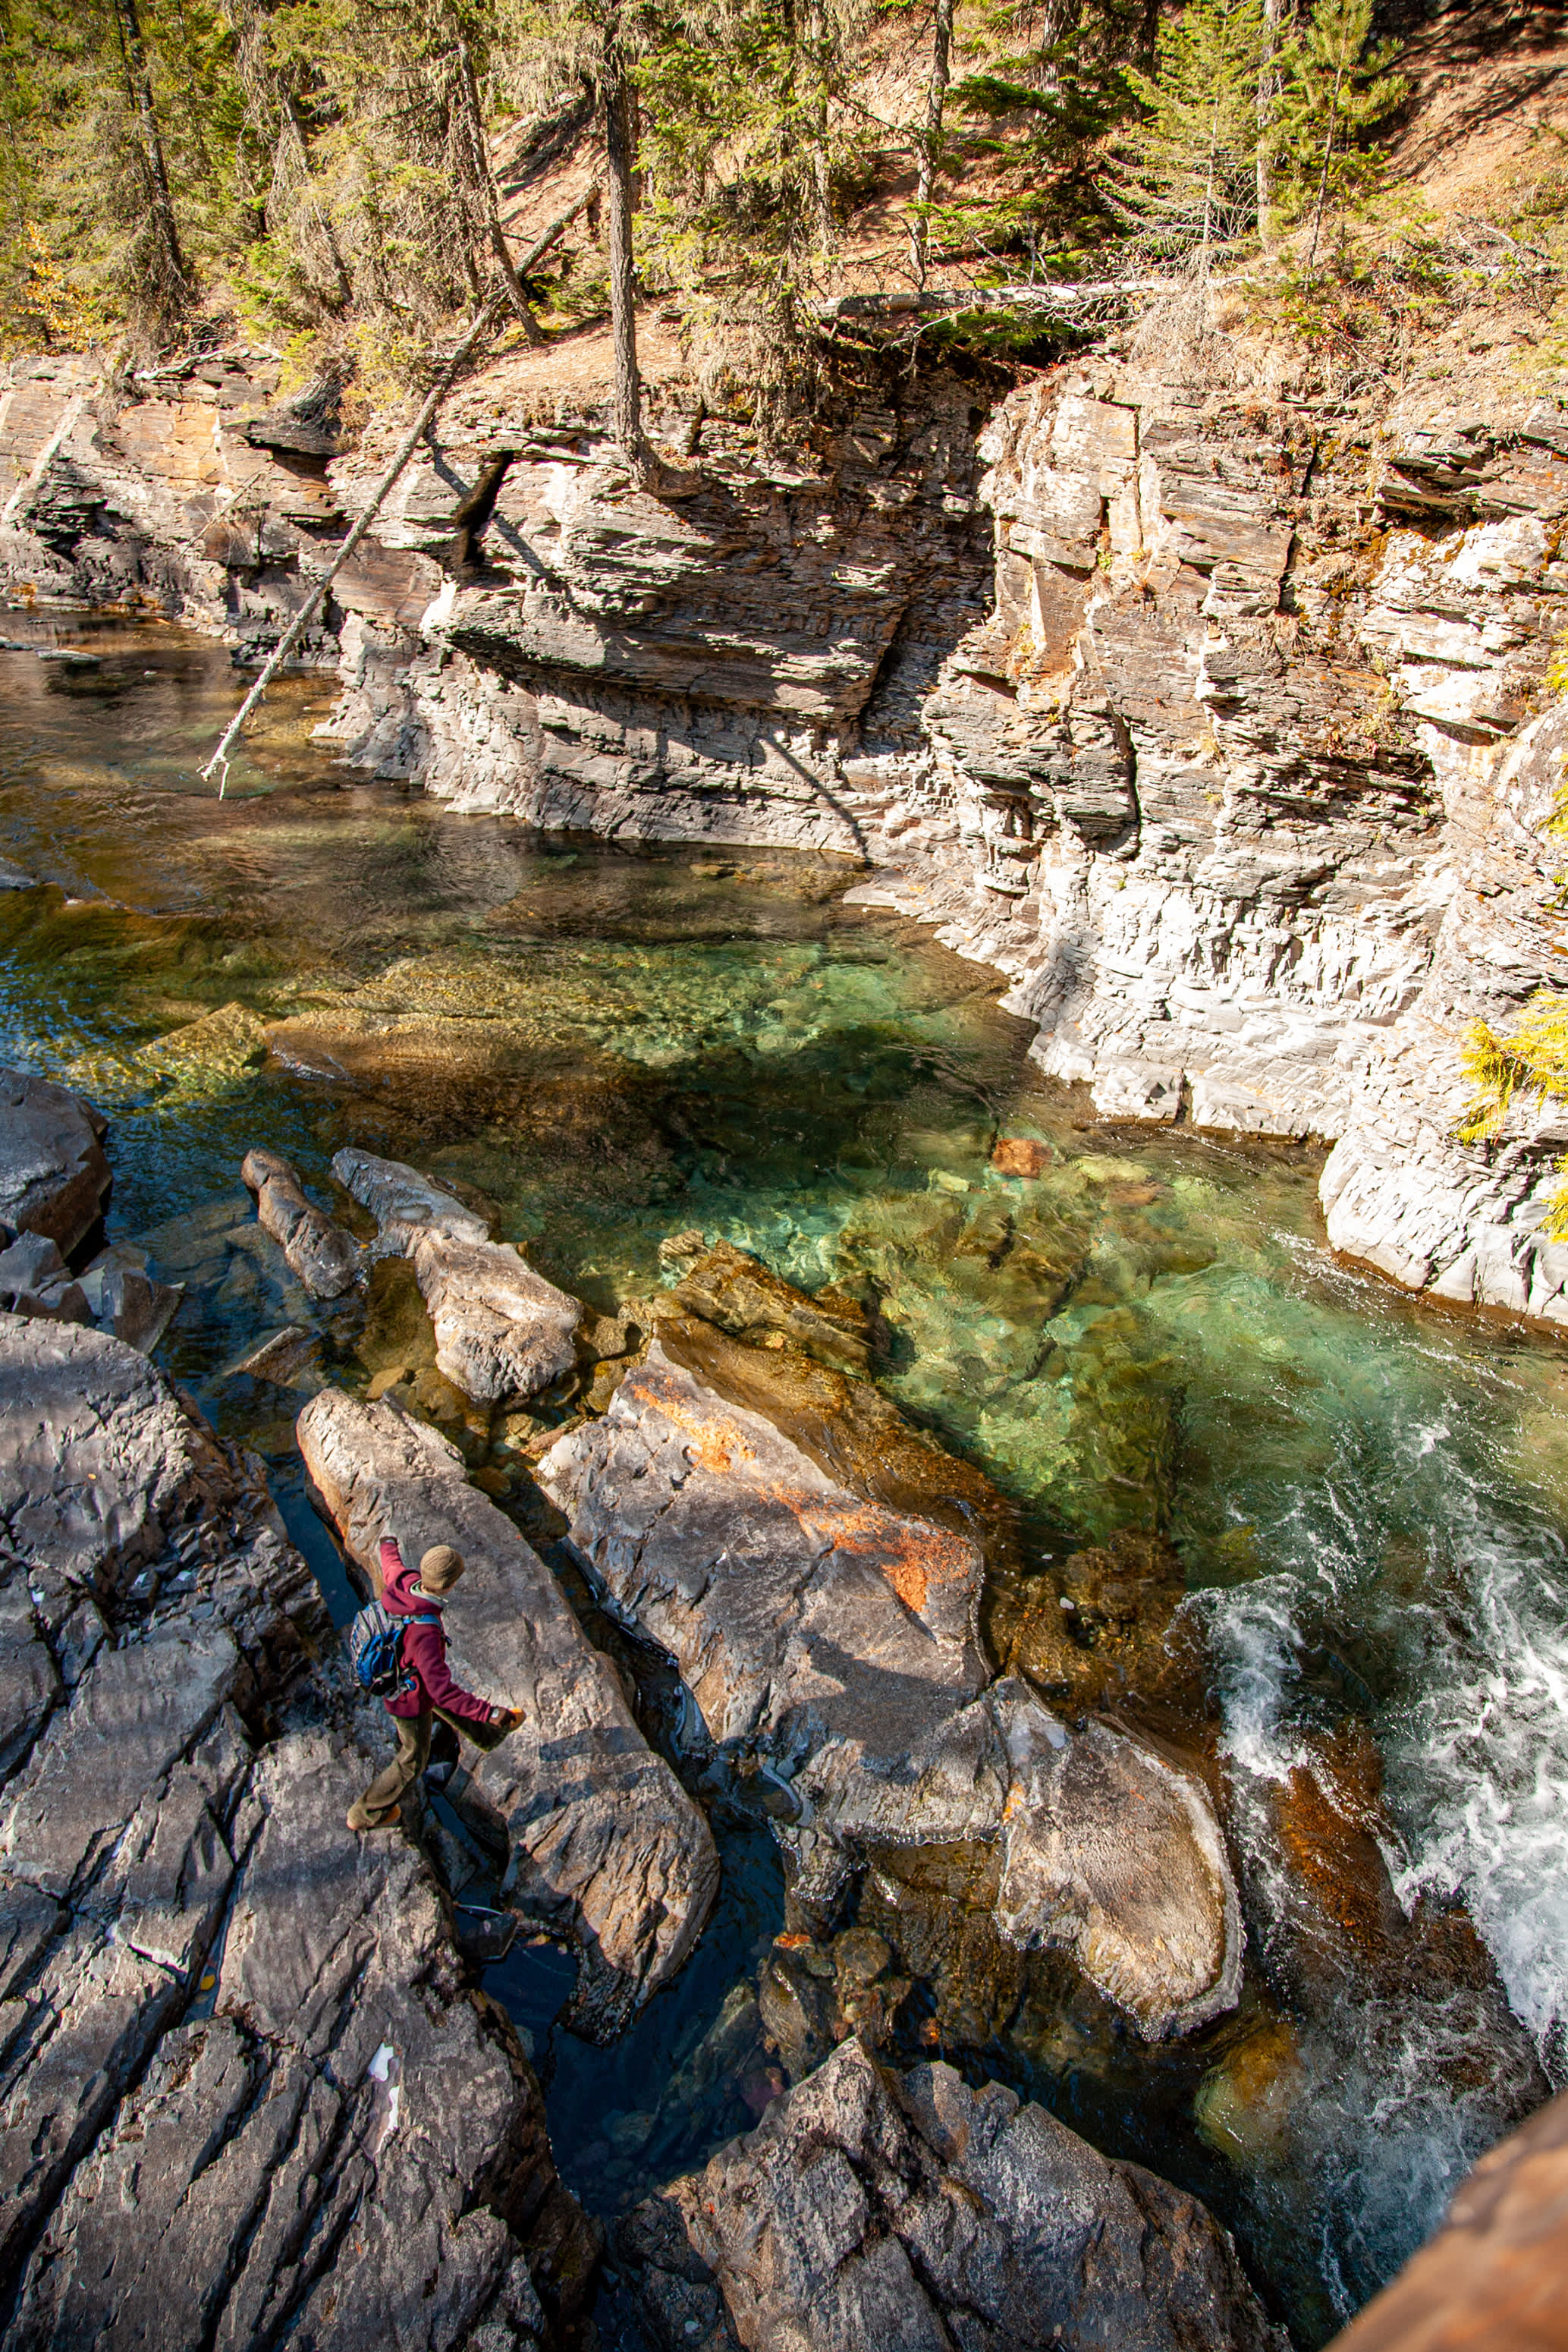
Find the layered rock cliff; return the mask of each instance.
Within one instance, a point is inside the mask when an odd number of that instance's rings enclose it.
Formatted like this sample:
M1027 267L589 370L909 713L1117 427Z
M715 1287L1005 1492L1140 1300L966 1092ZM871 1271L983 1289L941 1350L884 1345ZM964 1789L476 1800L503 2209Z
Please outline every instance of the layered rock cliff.
M1304 398L1266 353L1223 390L1179 383L1126 349L1046 371L993 409L950 373L904 381L782 457L674 379L654 389L653 430L670 462L656 493L632 490L608 449L598 408L551 391L546 354L497 363L456 394L328 605L314 654L340 659L344 692L332 730L350 762L476 808L610 835L801 845L849 854L875 869L856 895L935 921L950 945L1004 973L1047 1072L1088 1086L1103 1116L1333 1141L1322 1190L1331 1243L1414 1288L1568 1321L1568 1248L1541 1238L1563 1117L1518 1110L1497 1145L1459 1147L1462 1034L1565 979L1550 835L1565 726L1546 680L1568 577L1557 550L1568 500L1568 415L1496 375L1468 392L1448 379L1343 404ZM0 558L14 587L141 604L265 646L369 495L383 454L375 432L343 457L329 398L277 402L276 368L239 352L138 385L128 403L65 361L17 372L0 413Z

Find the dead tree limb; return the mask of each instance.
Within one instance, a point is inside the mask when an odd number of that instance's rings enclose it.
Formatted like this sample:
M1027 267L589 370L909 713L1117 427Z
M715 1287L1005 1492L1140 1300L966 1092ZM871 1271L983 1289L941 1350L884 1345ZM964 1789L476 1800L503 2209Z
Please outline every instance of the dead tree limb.
M424 403L368 503L348 534L326 573L314 586L238 709L201 777L209 782L221 766L225 771L220 797L226 783L226 758L274 677L299 645L329 590L357 549L414 453L453 383L504 306L509 304L509 290L504 285L485 299L426 397ZM550 226L516 269L519 278L533 268L587 201L582 198Z

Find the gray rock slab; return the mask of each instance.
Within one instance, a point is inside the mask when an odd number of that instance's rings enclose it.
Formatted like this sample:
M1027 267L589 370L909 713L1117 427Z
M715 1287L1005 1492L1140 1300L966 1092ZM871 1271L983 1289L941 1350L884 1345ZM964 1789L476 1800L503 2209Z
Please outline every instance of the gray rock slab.
M163 1551L177 1527L196 1516L207 1501L234 1493L236 1476L211 1434L186 1412L159 1372L136 1349L94 1330L0 1315L0 1438L7 1468L0 1510L11 1547L77 1582L103 1589Z
M536 1273L511 1245L457 1238L442 1230L420 1231L410 1253L435 1334L437 1368L475 1401L497 1402L508 1396L529 1398L571 1369L577 1360L572 1338L582 1312L579 1302Z
M489 1239L489 1223L441 1185L407 1164L387 1160L352 1147L336 1153L332 1164L333 1174L356 1202L372 1213L380 1225L396 1224L435 1227L455 1239L477 1242Z
M0 2326L5 2352L81 2344L172 2352L263 2352L287 2334L341 2352L392 2342L457 2352L490 2326L497 2352L542 2338L529 2269L568 2311L581 2305L594 2259L595 2233L556 2181L538 2087L500 2011L473 1997L451 1938L444 1895L407 1839L358 1840L343 1817L382 1757L383 1717L326 1668L305 1672L328 1627L319 1593L256 1484L134 1350L100 1334L4 1318L0 1454L13 1469L12 1561L0 1583L0 1682L16 1730L0 1760L0 2276L16 2297ZM133 1542L153 1559L129 1589L109 1570ZM80 1484L98 1488L96 1514L74 1507ZM101 1629L95 1651L79 1630L89 1612ZM71 1579L98 1580L101 1610Z
M894 1849L959 1843L997 1849L997 1928L1019 1948L1061 1946L1149 2039L1187 2031L1236 2004L1243 1942L1238 1895L1212 1806L1200 1785L1136 1740L1100 1725L1072 1733L1019 1682L988 1683L973 1629L982 1561L967 1539L848 1494L762 1416L722 1400L656 1344L619 1386L606 1415L563 1436L540 1457L538 1480L570 1518L572 1540L612 1604L674 1657L714 1743L758 1751L790 1778L800 1818L775 1829L794 1866L796 1901L826 1923L860 1864Z
M512 1848L506 1891L514 1904L570 1934L581 1957L572 2027L591 2039L609 2038L681 1968L702 1928L717 1886L717 1859L708 1827L667 1765L651 1751L632 1719L614 1668L588 1642L553 1578L503 1514L466 1482L461 1455L443 1439L383 1400L372 1405L328 1390L308 1404L298 1423L301 1454L351 1554L373 1579L381 1537L393 1535L409 1559L438 1541L455 1545L469 1565L444 1613L450 1659L457 1677L485 1698L523 1710L524 1723L474 1763L473 1787L504 1826Z
M93 1108L64 1087L18 1070L0 1071L0 1223L11 1236L26 1231L47 1236L68 1258L102 1216L112 1177L101 1143L107 1122Z
M1148 2352L1285 2352L1286 2338L1266 2320L1227 2233L1199 2202L1135 2165L1108 2160L1048 2112L994 2083L974 2091L946 2063L919 2066L903 2077L881 2068L852 2040L768 2110L761 2125L633 2211L617 2231L617 2252L643 2315L664 2352L693 2344L713 2352L743 2347L789 2352L1030 2352L1046 2346Z
M131 1820L148 1790L163 1781L212 1721L235 1682L240 1654L225 1626L210 1621L192 1629L168 1623L145 1642L101 1654L0 1806L0 1869L58 1897L68 1895L80 1870L90 1868L105 1843L115 1840Z

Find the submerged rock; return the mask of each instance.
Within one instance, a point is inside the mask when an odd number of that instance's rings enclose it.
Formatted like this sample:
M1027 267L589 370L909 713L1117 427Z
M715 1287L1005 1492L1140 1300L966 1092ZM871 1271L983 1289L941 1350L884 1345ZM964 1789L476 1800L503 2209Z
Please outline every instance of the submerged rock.
M632 2211L618 2231L618 2254L646 2322L664 2352L789 2346L792 2352L951 2352L951 2347L1108 2347L1142 2352L1285 2352L1244 2275L1229 2238L1200 2203L1135 2165L1107 2160L1055 2117L994 2082L975 2092L946 2063L891 2074L849 2040L804 2082L768 2107L759 2126Z
M983 1565L977 1546L940 1527L865 1500L838 1484L763 1415L723 1400L656 1343L619 1385L606 1415L559 1438L538 1462L538 1483L570 1517L572 1540L612 1604L674 1657L714 1744L758 1755L789 1780L797 1820L775 1828L795 1867L794 1898L804 1917L829 1927L859 1867L872 1861L899 1875L916 1849L969 1849L964 1900L985 1903L1001 1937L1019 1950L1061 1945L1149 2039L1188 2030L1236 2003L1243 1944L1237 1892L1211 1805L1198 1780L1127 1735L1098 1723L1074 1734L1016 1679L991 1687L974 1627Z
M666 1239L660 1247L661 1261L680 1272L672 1295L687 1311L740 1338L755 1339L768 1332L780 1332L821 1361L846 1370L865 1371L873 1351L869 1320L862 1304L848 1295L827 1287L812 1297L795 1288L754 1258L723 1239L706 1245L698 1233Z
M1203 1664L1195 1637L1172 1635L1173 1620L1186 1593L1180 1556L1161 1537L1123 1528L1104 1543L1073 1551L1055 1573L1040 1572L1012 1580L990 1598L987 1629L993 1649L1006 1668L1024 1675L1049 1697L1071 1698L1079 1707L1166 1696L1201 1682Z
M540 1276L510 1245L456 1238L439 1230L425 1230L414 1242L412 1254L415 1274L435 1332L437 1368L469 1397L484 1402L532 1396L575 1367L573 1335L581 1313L579 1303Z
M350 1236L307 1198L297 1170L282 1156L261 1149L248 1151L241 1168L242 1181L256 1197L257 1218L264 1230L280 1244L288 1264L314 1299L338 1298L353 1286L361 1269L361 1251Z
M758 1412L832 1480L862 1500L931 1522L975 1545L992 1574L1016 1566L1019 1515L1015 1506L973 1465L946 1452L914 1427L874 1383L823 1364L794 1344L750 1346L694 1317L659 1312L658 1335L664 1356L695 1374L703 1386L730 1404ZM656 1297L650 1306L662 1310L667 1302Z
M46 1236L68 1258L87 1238L102 1216L112 1177L101 1141L108 1122L88 1104L63 1087L18 1070L0 1071L0 1224L7 1239L26 1232Z
M9 2026L0 2063L0 2266L17 2294L4 2336L9 2352L74 2344L158 2344L161 2352L256 2352L295 2325L325 2352L357 2352L401 2333L412 2310L427 2352L455 2352L493 2317L505 2347L541 2338L511 2319L530 2307L529 2263L554 2300L580 2299L594 2256L593 2232L554 2178L538 2088L500 2013L465 1991L436 1882L405 1839L356 1840L342 1816L376 1761L375 1712L329 1677L299 1671L329 1630L319 1592L261 1487L136 1351L98 1332L0 1318L0 1453L8 1464L8 1554L0 1572L0 1667L13 1734L0 1757L0 1992Z
M702 1929L717 1887L718 1863L708 1827L666 1764L651 1751L632 1719L612 1665L590 1645L554 1580L499 1509L467 1484L457 1449L384 1401L371 1406L330 1390L315 1398L299 1417L298 1442L308 1470L361 1569L373 1576L381 1537L392 1533L411 1559L435 1542L452 1542L465 1557L469 1572L446 1610L447 1642L455 1673L479 1694L523 1711L524 1723L473 1764L470 1797L511 1846L503 1892L516 1906L572 1937L580 1954L580 1979L570 2014L574 2032L607 2041L681 1968Z
M459 1240L480 1242L489 1239L489 1222L447 1190L412 1167L353 1148L345 1148L334 1156L331 1172L357 1202L371 1212L384 1233L388 1227L432 1227ZM400 1251L410 1246L410 1236L400 1233L396 1242Z
M227 1369L230 1377L243 1375L287 1388L302 1388L313 1394L325 1381L319 1364L322 1335L298 1325L288 1325L267 1336Z

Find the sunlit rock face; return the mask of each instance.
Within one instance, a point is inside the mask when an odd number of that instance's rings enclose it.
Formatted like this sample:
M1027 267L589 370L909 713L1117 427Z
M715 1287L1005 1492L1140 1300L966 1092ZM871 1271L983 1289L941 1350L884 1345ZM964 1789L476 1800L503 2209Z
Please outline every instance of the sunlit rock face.
M678 383L650 394L653 436L674 457L656 492L630 486L592 406L538 414L490 370L456 393L339 582L308 651L340 657L344 693L331 727L351 762L475 809L620 836L810 846L870 863L864 895L930 919L951 946L1005 974L1048 1074L1086 1085L1102 1117L1337 1142L1322 1192L1332 1243L1408 1286L1568 1321L1568 1250L1540 1239L1552 1160L1568 1136L1521 1109L1497 1144L1461 1148L1463 1032L1478 1016L1503 1025L1537 988L1568 977L1551 914L1558 855L1548 835L1563 751L1546 674L1568 587L1556 541L1568 504L1568 416L1528 394L1474 413L1432 383L1347 404L1184 388L1145 363L1092 356L1039 374L985 417L971 388L939 372L820 424L799 451L768 452L739 415L708 416ZM0 564L19 586L148 603L263 646L275 639L381 475L392 420L348 455L315 394L279 403L271 363L238 354L141 381L128 404L72 361L18 366L0 421Z
M491 1825L507 1853L502 1897L519 1911L571 1937L582 1957L572 2023L585 2038L609 2040L681 1969L702 1930L716 1892L719 1867L708 1827L665 1762L649 1749L632 1718L613 1668L590 1646L553 1579L504 1515L465 1480L457 1449L384 1401L369 1405L332 1389L315 1398L300 1416L298 1438L309 1472L366 1579L374 1573L381 1540L392 1531L411 1560L437 1541L455 1542L471 1572L444 1620L455 1672L468 1688L519 1713L520 1721L476 1763L472 1776L480 1826ZM572 1756L571 1775L560 1773L561 1753Z
M711 1745L732 1759L758 1758L792 1799L793 1820L776 1822L800 1916L829 1930L860 1873L929 1849L973 1855L971 1896L1015 1949L1061 1948L1150 2041L1192 2029L1237 2003L1242 1943L1239 1899L1211 1802L1197 1780L1136 1740L1099 1723L1072 1731L1019 1679L993 1683L976 1638L983 1560L976 1542L840 1484L770 1418L718 1393L655 1341L619 1383L606 1414L563 1435L541 1458L538 1475L612 1606L674 1657Z
M802 845L864 856L859 800L843 763L866 742L885 752L918 749L918 709L943 657L983 611L989 567L986 519L975 498L977 409L968 388L946 376L913 388L897 408L866 408L824 425L808 451L770 457L734 421L704 420L700 457L649 493L631 488L592 415L521 430L515 415L454 409L447 446L405 477L374 537L410 562L444 567L413 636L367 615L344 632L345 702L338 722L352 757L391 773L414 773L461 807L509 810L540 823L613 835ZM359 458L332 469L348 505L367 495L372 477ZM653 429L685 440L690 429L673 402Z
M1568 972L1550 917L1557 858L1547 835L1561 772L1563 728L1543 682L1568 578L1554 549L1568 495L1568 420L1542 403L1476 424L1424 410L1414 394L1381 413L1184 394L1130 368L1061 372L1002 404L979 443L997 531L995 612L951 658L925 714L928 754L904 776L888 772L882 834L868 827L873 858L894 866L865 895L938 918L946 941L1014 976L1007 1004L1039 1024L1036 1056L1051 1075L1087 1084L1102 1116L1275 1136L1340 1139L1323 1182L1331 1241L1407 1285L1563 1320L1568 1254L1538 1239L1557 1135L1546 1120L1519 1114L1499 1150L1464 1150L1452 1139L1467 1099L1459 1046L1476 1017L1504 1024L1535 989Z
M1169 2352L1200 2343L1214 2352L1281 2352L1284 2333L1271 2326L1245 2278L1228 2238L1201 2205L1134 2165L1109 2162L1053 2116L993 2082L974 2092L945 2063L898 2074L880 2068L852 2039L769 2110L762 2125L636 2209L618 2232L616 2253L642 2314L663 2344L700 2343L706 2352L737 2352L740 2346L788 2344L807 2352L848 2352L871 2342L936 2352L952 2344L1114 2343L1129 2352Z
M360 1839L345 1826L346 1805L386 1756L385 1718L332 1663L322 1598L246 1455L218 1440L141 1354L104 1333L0 1316L0 1454L7 1464L7 1553L0 1568L0 1666L8 1732L0 1755L0 1984L10 2028L0 2061L0 2261L10 2293L6 2346L137 2340L179 2348L264 2344L292 2313L313 2342L350 2352L415 2306L431 2352L455 2352L493 2314L507 2347L537 2343L546 2326L528 2273L564 2305L580 2304L597 2249L594 2232L555 2177L538 2086L498 2011L471 1998L439 1885L413 1841Z

